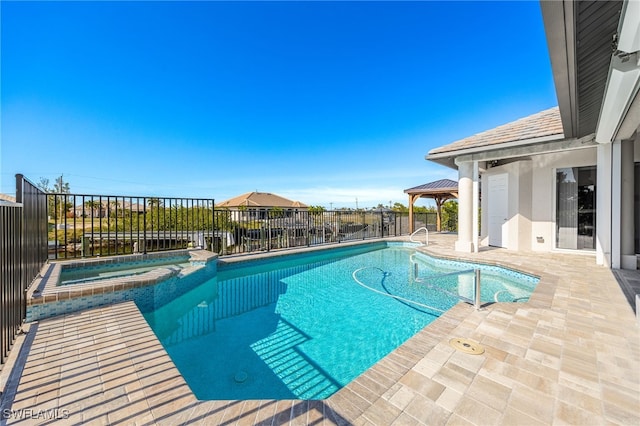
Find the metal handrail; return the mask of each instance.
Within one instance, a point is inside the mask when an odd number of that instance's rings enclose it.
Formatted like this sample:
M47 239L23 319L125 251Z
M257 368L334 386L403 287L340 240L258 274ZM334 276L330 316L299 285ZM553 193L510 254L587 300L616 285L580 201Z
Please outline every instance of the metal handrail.
M473 304L476 310L481 309L480 290L480 269L472 269L437 275L426 277L429 279L439 278L449 276L458 275L474 272L474 300L471 300L461 295L452 293L427 283L423 280L414 280L421 283L437 291L444 293L467 303ZM358 280L357 273L365 269L377 269L386 277L388 273L377 267L370 266L368 267L362 267L356 270L352 274L352 278L361 286L374 292L412 304L445 313L443 310L411 300L377 290L370 287Z
M395 295L388 293L382 292L366 285L360 281L357 277L357 273L365 269L376 269L382 272L384 278L389 274L380 268L376 267L363 267L356 270L352 273L352 278L362 287L379 294L399 300L404 302L423 307L429 309L444 313L445 311L428 305L422 304L418 302Z
M423 278L418 277L418 263L413 260L413 257L410 257L410 262L414 264L414 281L425 285L428 287L457 298L462 301L471 304L473 304L476 310L480 309L481 305L480 292L481 272L478 268L435 275L431 275ZM430 285L427 281L441 278L449 276L455 276L469 273L474 273L474 300L469 299L461 295L449 292L436 286ZM493 296L496 297L497 293Z
M425 244L423 245L427 245L428 247L429 239L429 233L427 228L425 227L421 227L412 233L409 238L411 242L419 243L422 244L420 241L417 241L413 240L414 235L423 230L425 231Z

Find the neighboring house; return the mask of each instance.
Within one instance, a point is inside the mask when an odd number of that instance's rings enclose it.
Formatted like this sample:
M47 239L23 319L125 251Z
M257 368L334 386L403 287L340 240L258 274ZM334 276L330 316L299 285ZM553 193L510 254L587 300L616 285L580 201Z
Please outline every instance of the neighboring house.
M459 232L455 250L467 252L477 251L479 245L488 245L517 250L549 251L560 250L594 254L598 264L614 268L636 269L637 261L636 253L640 253L640 95L640 1L597 1L541 1L542 10L559 106L430 151L425 158L459 170ZM483 195L480 203L478 193L479 180L483 179ZM477 228L479 210L481 206L480 233Z
M231 213L231 219L236 221L257 219L258 220L269 219L269 211L276 211L281 213L281 217L295 218L299 213L308 211L308 206L298 201L292 201L276 194L256 192L249 192L222 202L217 204L215 209L228 209Z

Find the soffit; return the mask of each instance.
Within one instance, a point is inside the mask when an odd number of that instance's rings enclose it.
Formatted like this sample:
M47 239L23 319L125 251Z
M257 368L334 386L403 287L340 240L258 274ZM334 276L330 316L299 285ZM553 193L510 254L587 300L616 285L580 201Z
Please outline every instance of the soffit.
M595 132L603 99L611 60L614 49L614 35L617 31L623 2L619 0L603 1L550 1L542 0L541 4L552 68L565 136L569 138L575 137L579 138Z

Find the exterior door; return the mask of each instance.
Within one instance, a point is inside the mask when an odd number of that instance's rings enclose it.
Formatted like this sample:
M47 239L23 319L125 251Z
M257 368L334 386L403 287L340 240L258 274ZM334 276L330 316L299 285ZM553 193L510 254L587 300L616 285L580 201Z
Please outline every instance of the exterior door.
M508 173L493 175L488 176L488 231L489 245L497 247L507 247L508 237Z

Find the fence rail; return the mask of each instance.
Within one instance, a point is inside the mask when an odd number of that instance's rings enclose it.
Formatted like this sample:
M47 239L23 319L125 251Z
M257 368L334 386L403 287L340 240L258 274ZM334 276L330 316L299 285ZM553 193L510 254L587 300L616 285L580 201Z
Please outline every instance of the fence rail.
M214 234L214 199L206 199L154 197L56 193L48 193L48 203L50 227L48 232L49 240L49 257L57 259L117 255L183 249L192 246L206 247L207 242L203 238L209 238L209 246Z
M16 202L0 202L0 365L4 364L6 359L25 318L26 310L26 290L37 275L47 258L47 248L46 228L47 224L46 195L28 180L21 175L16 175Z
M409 212L398 212L389 210L357 211L314 211L274 208L272 209L260 209L238 210L219 209L215 211L215 226L216 232L211 249L221 255L280 249L383 237L409 235ZM414 227L426 227L434 231L436 226L436 212L414 214Z
M47 193L47 203L49 219L49 257L53 259L66 259L116 255L180 249L191 247L202 247L223 255L309 246L321 244L392 236L409 235L409 213L390 211L309 211L302 209L265 208L257 209L215 209L213 199L167 198L55 193ZM414 226L425 227L435 230L436 213L414 213Z

